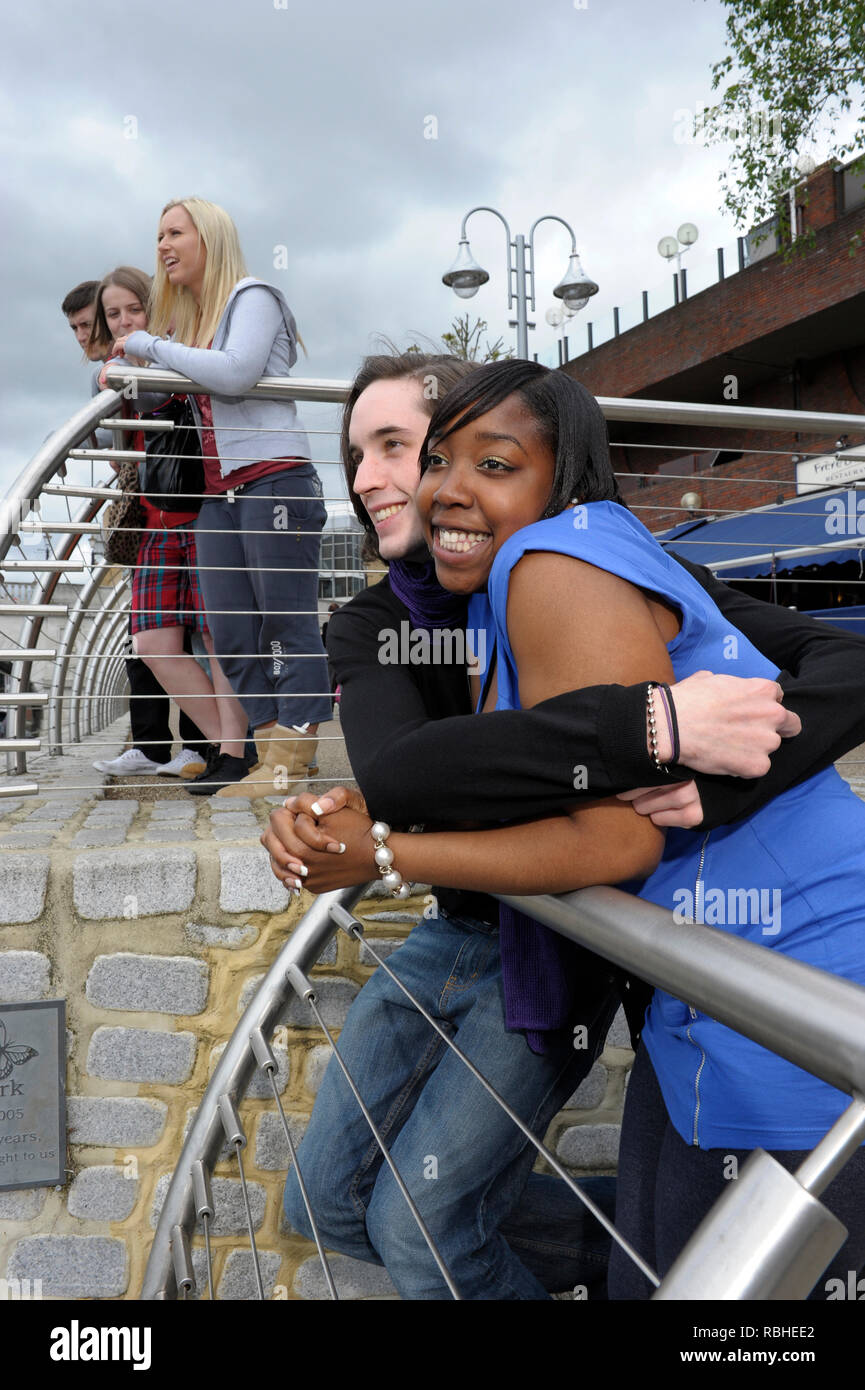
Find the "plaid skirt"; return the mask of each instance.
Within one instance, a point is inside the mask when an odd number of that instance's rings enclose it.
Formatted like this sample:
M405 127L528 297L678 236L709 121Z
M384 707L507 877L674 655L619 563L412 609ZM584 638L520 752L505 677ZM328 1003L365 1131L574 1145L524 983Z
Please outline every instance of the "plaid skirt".
M187 627L204 633L208 631L198 576L195 537L192 527L183 526L151 533L140 549L132 583L131 632L135 632L162 627Z

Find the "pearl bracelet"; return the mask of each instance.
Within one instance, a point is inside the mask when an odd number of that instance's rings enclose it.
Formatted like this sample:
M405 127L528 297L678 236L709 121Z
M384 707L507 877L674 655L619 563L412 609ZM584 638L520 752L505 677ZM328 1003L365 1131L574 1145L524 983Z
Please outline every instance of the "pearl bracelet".
M376 821L372 826L370 832L375 844L375 862L385 885L396 899L407 899L410 895L410 888L403 880L402 876L393 866L394 853L385 843L391 832L391 828L386 822Z

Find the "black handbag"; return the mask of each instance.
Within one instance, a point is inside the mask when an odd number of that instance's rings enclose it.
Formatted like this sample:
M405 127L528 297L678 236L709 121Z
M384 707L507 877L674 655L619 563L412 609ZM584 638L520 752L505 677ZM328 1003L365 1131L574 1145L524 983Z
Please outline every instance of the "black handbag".
M205 485L205 475L199 436L190 404L186 397L172 397L166 404L145 418L171 421L175 427L171 430L155 432L146 436L145 446L147 458L139 463L140 492L152 505L166 511L199 512Z

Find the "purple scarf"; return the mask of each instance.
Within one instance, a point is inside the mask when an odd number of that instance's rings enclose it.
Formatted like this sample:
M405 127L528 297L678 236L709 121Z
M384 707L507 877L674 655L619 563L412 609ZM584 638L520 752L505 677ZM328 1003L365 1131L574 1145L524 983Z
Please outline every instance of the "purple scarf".
M391 562L388 571L390 588L408 610L414 627L428 629L466 627L467 601L463 596L453 594L445 590L436 579L434 562L425 550L415 552L413 557Z
M503 904L499 904L500 943L506 1023L510 1030L524 1031L528 1045L535 1054L549 1051L553 1041L549 1036L570 1025L573 1015L574 946L556 933ZM466 623L466 600L443 589L437 580L433 560L424 552L415 552L416 558L392 561L387 575L391 589L408 610L413 627L427 629L464 627Z

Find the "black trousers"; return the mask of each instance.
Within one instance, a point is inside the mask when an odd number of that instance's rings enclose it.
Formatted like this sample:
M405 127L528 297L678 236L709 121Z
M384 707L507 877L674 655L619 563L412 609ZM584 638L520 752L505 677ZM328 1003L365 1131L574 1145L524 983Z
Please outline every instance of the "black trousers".
M126 669L130 687L130 714L132 733L132 745L157 764L171 761L172 736L169 723L170 698L146 663L137 657L126 657ZM202 750L207 746L207 740L193 720L181 710L179 720L180 741L183 747ZM185 631L184 650L191 653L188 630Z
M750 1152L746 1150L716 1148L704 1150L686 1144L671 1124L652 1064L643 1045L637 1052L626 1095L619 1160L616 1201L616 1227L660 1276L665 1275L686 1243ZM818 1280L808 1299L816 1302L842 1297L865 1263L865 1147L860 1147L822 1194L819 1200L842 1221L849 1233L847 1241ZM613 1301L649 1299L652 1289L647 1279L617 1245L613 1245L609 1269L609 1296ZM773 1151L772 1156L788 1171L795 1171L806 1157L807 1150Z

